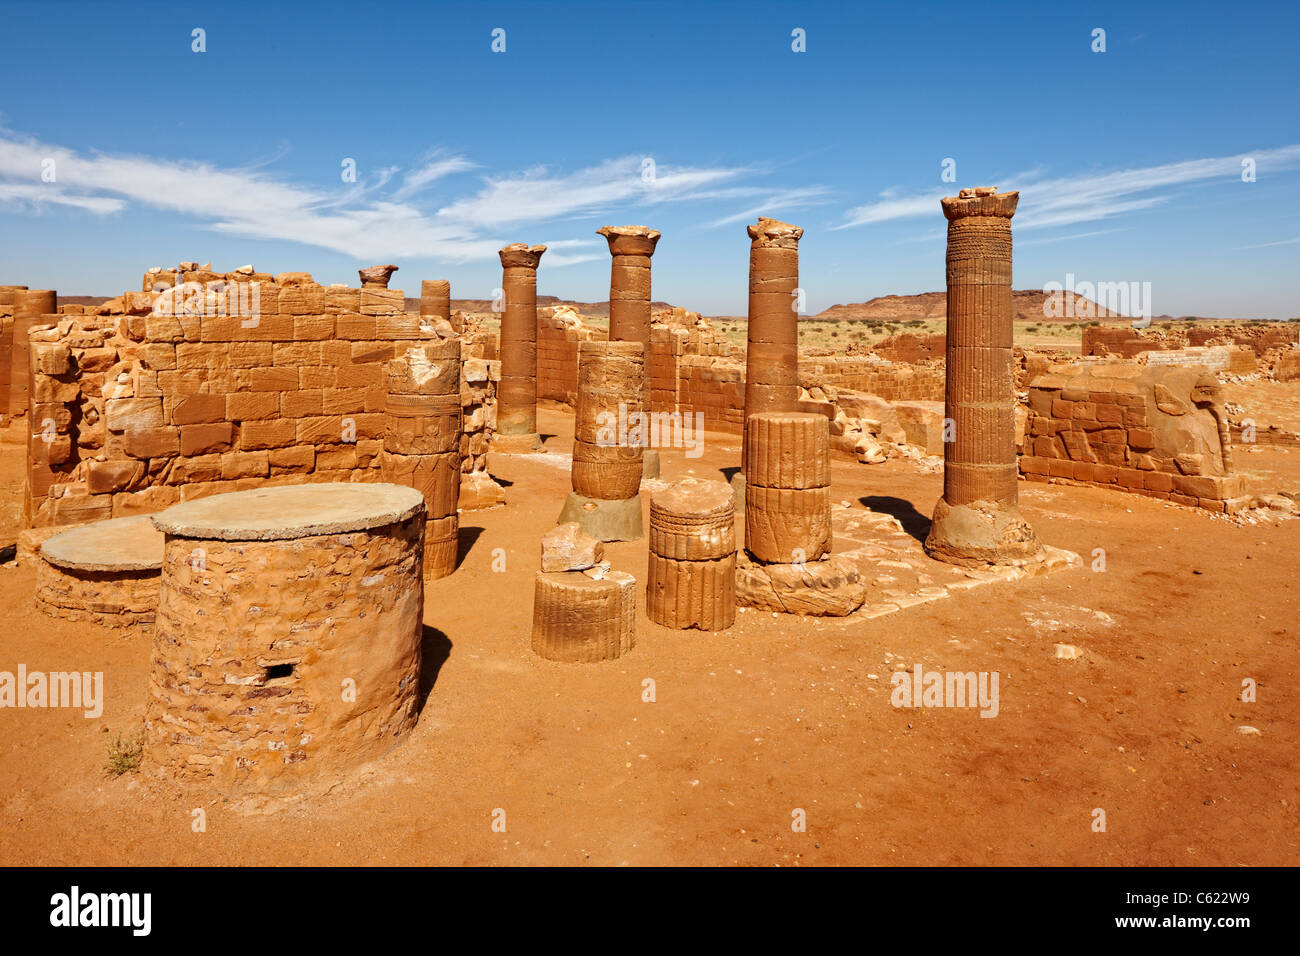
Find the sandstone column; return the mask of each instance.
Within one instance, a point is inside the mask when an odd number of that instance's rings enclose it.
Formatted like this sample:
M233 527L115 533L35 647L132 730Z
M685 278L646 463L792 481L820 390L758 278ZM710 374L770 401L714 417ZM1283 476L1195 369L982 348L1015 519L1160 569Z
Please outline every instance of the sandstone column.
M646 607L648 617L659 625L676 629L695 628L719 632L733 625L735 616L736 576L735 513L731 489L722 482L686 477L651 497Z
M28 334L33 326L40 325L42 316L57 313L57 293L52 290L15 290L13 301L13 330L11 363L9 412L10 418L27 413L31 386L30 345Z
M933 558L960 565L1021 563L1041 557L1042 545L1018 511L1014 408L1011 219L1017 207L1018 192L998 193L994 187L980 187L941 200L948 223L947 256L946 428L951 428L953 440L945 443L944 493L937 505L925 549Z
M749 416L746 428L745 549L755 561L774 564L802 564L819 559L830 552L832 543L830 496L829 420L822 414L765 412Z
M10 388L12 373L12 360L14 336L14 325L13 310L16 293L28 290L26 286L9 285L0 287L0 424L4 424L7 420L10 408Z
M450 287L449 280L423 280L421 284L420 315L427 318L440 318L446 320L453 330L458 334L463 330L453 317L451 306Z
M504 311L501 318L500 337L501 377L498 396L498 432L493 444L498 450L516 452L537 451L540 447L536 424L537 319L536 308L536 274L540 258L547 248L543 245L530 246L518 241L502 248L499 255L503 268Z
M411 486L422 492L425 499L426 524L424 550L424 579L435 580L455 572L458 553L458 508L461 477L463 418L461 402L461 344L458 338L409 346L404 353L385 364L387 386L381 474L386 482Z
M640 341L648 353L650 342L651 316L651 259L661 233L643 226L604 226L596 232L607 239L612 259L609 307L609 341Z
M604 226L596 232L607 239L612 258L609 300L609 341L642 342L647 369L651 353L651 303L652 299L651 260L661 232L643 226ZM659 458L657 449L646 449L643 458L644 477L659 477Z
M802 228L761 216L756 224L746 227L751 240L749 283L744 420L747 428L750 415L769 412L793 412L798 408L798 331L795 293L798 286L798 243L803 233ZM739 506L744 501L745 444L742 437L742 470L733 480Z
M567 498L557 523L578 522L584 532L602 541L635 540L643 536L642 511L639 490L643 474L643 438L647 425L644 418L644 346L639 342L598 342L579 342L575 436L571 474L573 491Z

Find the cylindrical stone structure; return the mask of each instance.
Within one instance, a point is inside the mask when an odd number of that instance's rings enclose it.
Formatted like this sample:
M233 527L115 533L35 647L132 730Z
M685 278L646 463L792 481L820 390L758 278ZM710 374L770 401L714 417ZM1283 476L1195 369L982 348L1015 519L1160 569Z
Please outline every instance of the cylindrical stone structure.
M26 291L27 286L3 285L0 289L0 310L9 312L8 316L0 316L0 421L5 420L10 410L10 392L12 377L12 365L14 334L14 321L12 313L16 292Z
M687 477L652 495L649 525L649 558L646 599L647 614L655 623L675 629L696 628L713 631L726 629L735 622L736 560L735 513L733 490L724 482Z
M449 280L440 279L438 280L423 280L421 284L420 315L427 318L440 318L446 320L456 333L460 333L462 329L460 323L453 317Z
M504 310L501 317L500 336L501 378L498 388L497 435L506 439L497 446L520 451L536 450L540 446L536 424L537 328L536 279L539 260L547 248L543 245L528 246L520 241L506 246L499 251L503 272Z
M750 260L744 417L747 423L752 414L795 411L798 406L798 329L797 292L799 279L798 243L803 233L802 228L761 216L756 224L746 227L751 240Z
M606 238L612 258L609 304L609 341L641 342L648 356L651 336L651 260L661 233L645 226L633 225L629 226L604 226L596 232Z
M961 565L1020 563L1040 557L1043 547L1018 510L1013 340L1011 219L1017 208L1018 192L998 193L994 186L961 190L959 196L940 201L948 224L946 263L947 298L945 424L953 439L945 443L944 492L936 508L925 548L933 558Z
M300 789L318 777L382 755L415 726L419 698L423 619L422 543L425 521L423 498L412 488L380 483L323 483L265 488L206 497L177 505L153 516L154 525L165 534L159 605L154 627L145 726L148 758L175 777L235 793L275 793Z
M634 498L639 490L644 432L644 348L640 342L595 342L578 343L578 383L575 407L575 448L571 475L573 490L582 496L607 500Z
M608 571L599 576L582 572L540 572L536 575L533 625L531 647L540 656L554 661L588 663L619 658L635 645L636 580L626 572Z
M409 346L404 353L385 365L387 388L381 473L385 481L412 486L424 494L428 524L425 537L424 572L427 581L450 575L456 568L459 539L458 512L462 457L463 412L461 402L461 343L457 338Z
M596 341L579 343L575 435L571 474L573 493L567 498L558 523L577 521L585 532L601 541L630 540L642 537L641 506L638 492L642 478L644 444L649 440L644 398L644 346L639 342Z
M41 544L37 569L36 603L39 609L56 618L116 627L153 623L157 607L164 537L154 526L150 518L142 515L99 521L56 534Z
M25 414L28 410L31 381L29 332L33 326L42 324L42 316L57 314L57 293L52 290L24 290L14 290L13 307L13 321L10 384L8 413L12 417Z
M643 345L648 377L651 352L651 312L652 294L651 261L661 232L645 226L632 225L628 226L604 226L596 232L607 239L612 259L609 298L609 341L639 342ZM660 472L659 451L648 447L642 456L643 478L657 478Z
M829 436L829 421L823 414L766 412L749 416L746 429L745 512L745 549L755 561L780 564L799 564L821 558L831 551Z

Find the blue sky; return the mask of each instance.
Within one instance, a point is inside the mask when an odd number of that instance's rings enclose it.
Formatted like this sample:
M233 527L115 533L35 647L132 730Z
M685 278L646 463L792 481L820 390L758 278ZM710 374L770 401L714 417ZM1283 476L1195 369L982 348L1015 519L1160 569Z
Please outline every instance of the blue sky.
M538 291L592 301L607 297L608 255L600 225L643 223L663 231L654 262L654 296L707 313L744 313L748 246L744 227L762 213L804 226L800 272L810 314L839 302L943 289L943 220L937 197L979 184L1023 191L1015 228L1017 289L1067 280L1151 282L1154 312L1245 317L1298 317L1300 161L1300 4L635 3L600 4L143 4L5 3L0 10L0 280L75 294L111 294L137 286L142 270L191 258L225 270L250 262L267 271L310 270L320 281L357 283L356 268L383 261L401 266L392 284L417 295L420 278L450 277L455 297L487 297L500 280L495 250L509 241L547 242ZM206 30L206 53L192 52L192 29ZM1255 160L1256 181L1242 182L1242 157ZM505 53L491 52L493 29L505 29ZM793 29L806 31L806 52L791 51ZM344 183L341 163L356 160L357 182ZM1094 28L1105 29L1106 52L1092 52ZM946 158L955 159L956 182L940 180ZM41 180L45 160L54 159L55 182ZM645 158L654 159L653 182L641 175Z

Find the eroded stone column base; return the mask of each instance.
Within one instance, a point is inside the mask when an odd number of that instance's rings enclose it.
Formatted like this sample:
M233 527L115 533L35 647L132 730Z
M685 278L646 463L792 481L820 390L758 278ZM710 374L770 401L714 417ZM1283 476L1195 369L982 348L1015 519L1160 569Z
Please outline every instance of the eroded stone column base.
M742 550L738 556L736 571L736 603L742 606L808 616L847 616L862 606L868 596L868 578L875 562L873 556L865 552L847 551L830 556L825 559L801 564L762 564L754 561Z
M733 491L735 499L734 503L737 516L743 516L745 511L746 478L742 470L735 473L732 477L730 483Z
M585 497L571 491L567 498L556 523L577 522L585 533L601 541L626 541L639 540L644 537L641 499L639 495L630 499L608 500Z
M507 454L528 454L537 453L543 450L539 434L534 432L521 434L503 434L499 432L493 437L490 448L492 452Z
M656 479L660 477L661 473L660 456L658 450L654 449L644 449L642 455L642 462L643 466L642 479Z
M486 472L471 472L461 476L459 507L460 511L469 511L482 510L506 504L505 490Z
M1045 552L1035 533L1014 505L986 502L954 506L941 498L936 507L931 528L925 543L926 552L934 559L961 566L1000 565L1020 566L1043 560Z
M635 644L636 580L631 574L611 570L599 579L582 571L538 572L536 578L533 627L531 645L536 654L550 660L574 663L590 663L618 658L629 651Z

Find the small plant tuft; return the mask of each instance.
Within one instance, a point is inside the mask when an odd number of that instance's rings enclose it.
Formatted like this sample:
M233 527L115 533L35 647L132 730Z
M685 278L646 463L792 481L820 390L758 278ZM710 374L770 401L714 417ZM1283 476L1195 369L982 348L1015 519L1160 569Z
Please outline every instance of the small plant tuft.
M105 769L106 774L113 777L118 777L128 772L137 772L143 756L144 730L125 736L120 732L108 742Z

